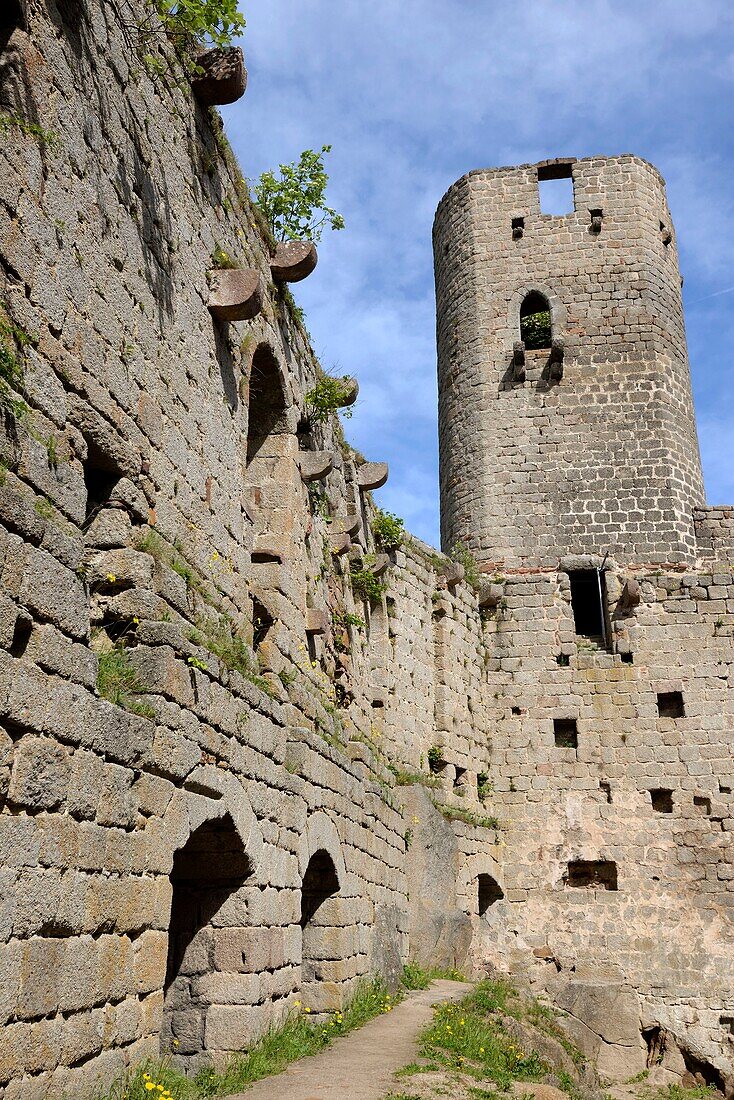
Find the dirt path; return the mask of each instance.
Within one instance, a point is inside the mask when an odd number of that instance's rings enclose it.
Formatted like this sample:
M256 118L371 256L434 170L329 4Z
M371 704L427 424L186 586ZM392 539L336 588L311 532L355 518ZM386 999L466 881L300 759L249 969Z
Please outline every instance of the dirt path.
M380 1016L351 1034L336 1040L331 1048L321 1053L294 1063L282 1074L264 1080L226 1100L346 1100L380 1100L395 1088L393 1072L414 1060L417 1054L417 1038L420 1031L432 1018L431 1004L443 1001L458 999L469 991L470 986L461 982L442 980L433 983L429 989L411 994L391 1012Z

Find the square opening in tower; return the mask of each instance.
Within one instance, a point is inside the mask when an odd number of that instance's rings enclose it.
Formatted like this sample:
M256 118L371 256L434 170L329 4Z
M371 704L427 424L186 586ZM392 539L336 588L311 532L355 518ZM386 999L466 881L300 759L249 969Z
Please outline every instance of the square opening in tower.
M605 603L606 605L606 585L604 573L595 569L572 571L568 573L571 589L571 602L576 634L594 641L598 646L605 646L607 636Z
M538 167L537 172L540 207L541 213L550 215L563 216L575 211L574 191L572 171L572 163L557 163Z
M657 694L657 704L659 716L663 718L680 718L685 716L685 712L683 696L680 691L673 691L671 692L662 692Z
M568 886L574 888L598 888L614 891L618 890L617 866L614 861L604 860L579 860L569 862L566 880Z
M653 810L658 813L664 813L669 814L673 812L673 800L672 789L651 789L649 793Z

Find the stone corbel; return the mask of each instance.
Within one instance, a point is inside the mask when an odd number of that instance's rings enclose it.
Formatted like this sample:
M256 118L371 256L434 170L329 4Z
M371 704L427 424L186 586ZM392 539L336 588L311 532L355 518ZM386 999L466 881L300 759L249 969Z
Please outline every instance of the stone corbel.
M382 487L386 483L389 473L389 468L387 463L381 462L367 462L358 467L357 472L357 483L360 489L364 491L377 489Z
M640 605L642 596L641 587L636 578L628 578L625 583L620 598L620 605L625 610L631 610Z
M349 552L352 546L352 541L349 533L336 533L331 536L330 545L331 553L336 556L341 556Z
M512 376L515 383L524 383L526 378L525 359L525 346L523 341L516 341L513 346L512 371Z
M368 567L373 576L378 577L382 576L389 567L391 563L389 555L385 554L378 554L373 563Z
M441 573L448 588L453 588L464 580L465 574L464 566L461 563L452 561L445 564L442 568Z
M263 307L265 291L263 280L259 270L249 269L217 269L209 271L208 276L210 290L208 308L213 317L220 321L234 321L251 320L260 313Z
M312 241L285 241L279 243L270 264L271 273L274 280L284 282L295 282L303 280L315 269L318 257L316 247Z
M191 78L192 88L197 99L204 106L224 105L234 102L243 96L247 85L247 72L245 68L243 52L238 46L227 48L214 48L200 52L196 58L196 66L200 71Z
M352 536L358 532L361 525L361 515L357 512L348 512L337 514L333 519L331 525L331 530L333 534L344 534Z
M322 635L326 633L329 622L329 618L325 610L313 608L308 608L306 612L306 633L312 635Z
M549 359L549 377L554 381L560 381L563 376L564 360L564 345L562 340L552 340L551 349Z
M334 466L336 456L333 452L325 451L309 451L300 453L297 460L302 480L307 483L323 479L330 473Z
M483 581L480 585L478 595L478 603L480 608L484 609L497 607L504 594L504 588L502 584L490 581Z

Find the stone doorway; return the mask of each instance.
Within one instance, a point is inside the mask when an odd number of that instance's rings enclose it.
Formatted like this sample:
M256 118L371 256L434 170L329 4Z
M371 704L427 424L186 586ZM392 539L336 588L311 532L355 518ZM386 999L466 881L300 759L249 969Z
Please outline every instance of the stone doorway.
M206 1023L211 1001L207 991L207 979L217 968L216 952L218 929L217 915L249 878L252 868L239 835L231 818L227 816L205 823L192 833L185 845L175 853L170 879L173 886L167 962L164 990L164 1009L161 1043L163 1052L174 1050L177 1063L193 1068L206 1060L207 1040Z

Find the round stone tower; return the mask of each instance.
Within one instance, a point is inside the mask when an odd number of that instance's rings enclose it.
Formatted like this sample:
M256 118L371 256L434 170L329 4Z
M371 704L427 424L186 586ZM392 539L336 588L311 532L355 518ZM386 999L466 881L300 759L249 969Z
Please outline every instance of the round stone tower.
M684 561L694 556L693 508L705 502L688 366L676 246L662 178L653 166L635 155L619 157L554 160L535 165L474 171L455 183L440 202L434 227L438 351L442 529L444 550L464 541L485 568L554 567L564 555L610 553L625 560L643 563ZM562 216L541 213L539 189L547 179L572 180L574 211Z

